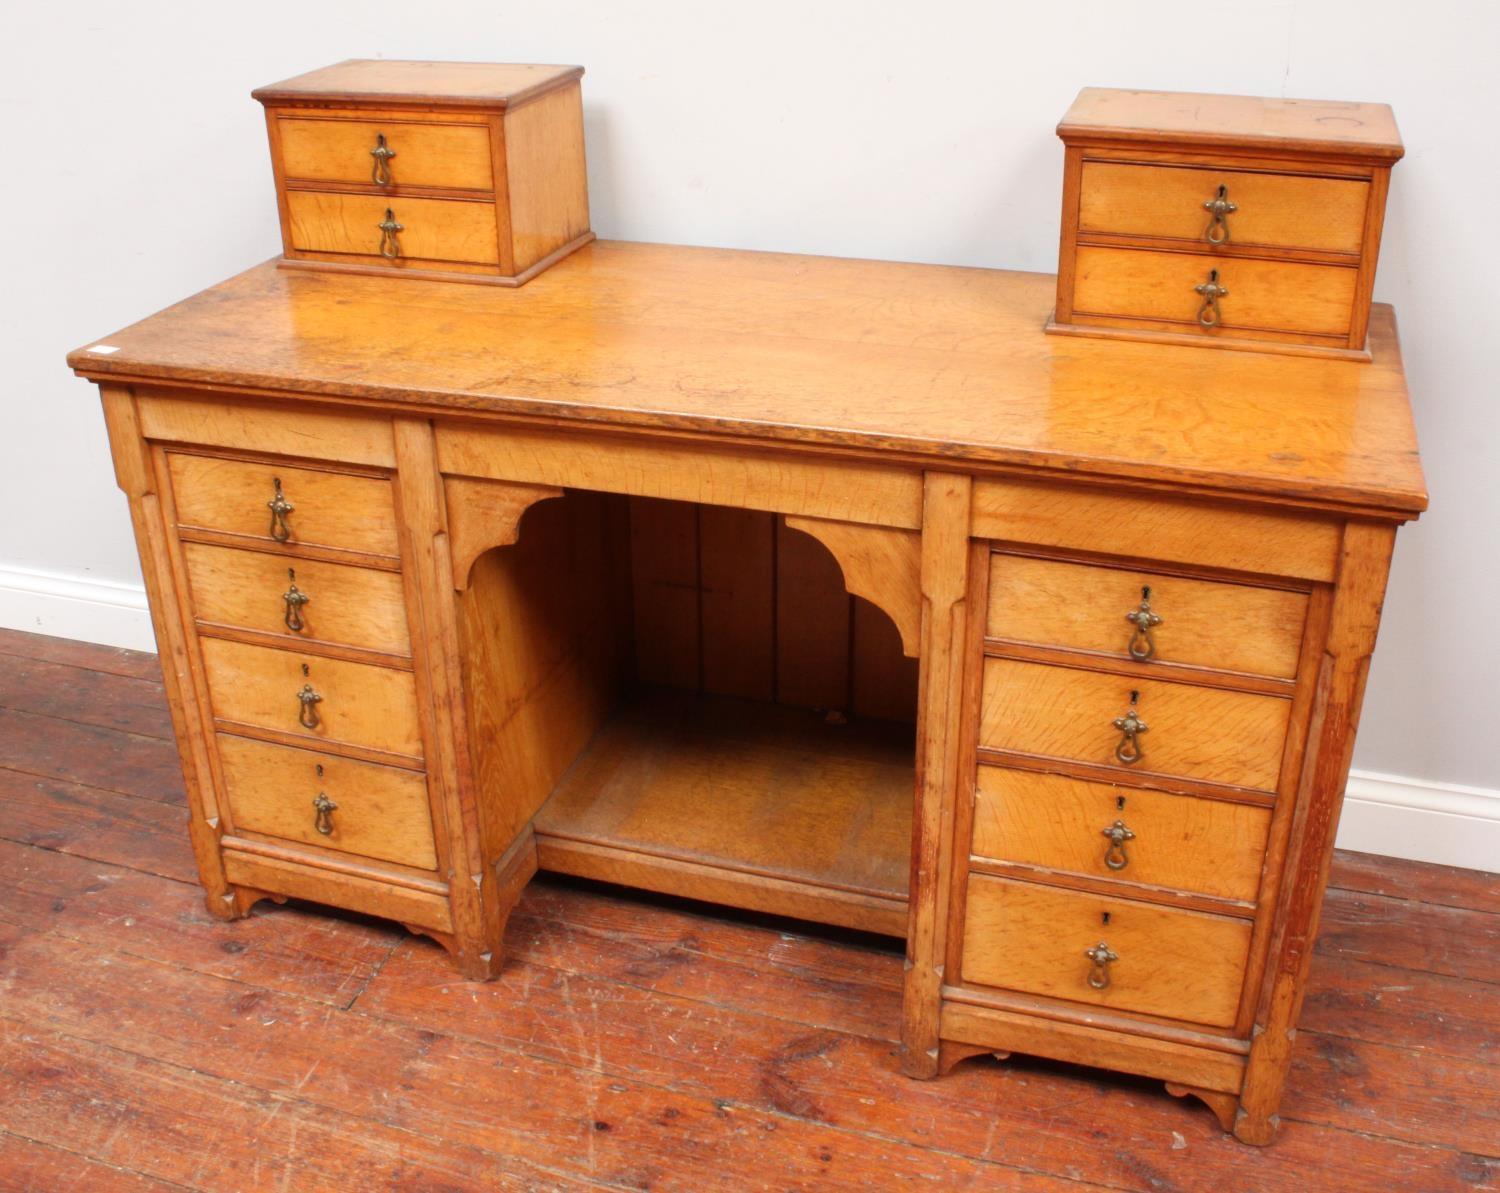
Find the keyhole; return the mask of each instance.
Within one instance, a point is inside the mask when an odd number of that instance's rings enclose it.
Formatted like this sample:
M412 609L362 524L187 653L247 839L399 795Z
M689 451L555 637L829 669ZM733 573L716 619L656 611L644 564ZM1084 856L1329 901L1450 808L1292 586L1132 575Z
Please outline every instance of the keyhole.
M324 768L322 764L316 764L316 774L318 778L322 778L324 774Z
M1130 693L1130 704L1134 705L1138 703L1139 694L1138 690L1132 690Z
M308 664L305 663L301 664L302 674L306 677L310 677L310 668Z
M1142 586L1142 601L1149 601L1151 593L1151 590L1149 586Z
M1102 923L1105 926L1110 925L1111 913L1106 911L1101 913Z
M295 570L289 567L288 570L289 581L295 582Z
M1124 810L1126 803L1126 798L1122 795L1118 795L1116 799L1116 806L1117 810Z

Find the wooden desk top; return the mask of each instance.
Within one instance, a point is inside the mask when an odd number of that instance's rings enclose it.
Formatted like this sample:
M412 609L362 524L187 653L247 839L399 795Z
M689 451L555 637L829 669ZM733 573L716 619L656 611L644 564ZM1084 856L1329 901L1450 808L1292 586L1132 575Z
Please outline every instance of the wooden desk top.
M1045 335L1055 284L1051 275L603 241L591 244L519 289L281 269L269 261L68 356L70 366L91 379L207 385L283 397L319 397L570 423L708 434L742 443L806 444L863 456L1142 481L1409 517L1426 507L1426 497L1392 309L1376 305L1369 334L1374 363Z

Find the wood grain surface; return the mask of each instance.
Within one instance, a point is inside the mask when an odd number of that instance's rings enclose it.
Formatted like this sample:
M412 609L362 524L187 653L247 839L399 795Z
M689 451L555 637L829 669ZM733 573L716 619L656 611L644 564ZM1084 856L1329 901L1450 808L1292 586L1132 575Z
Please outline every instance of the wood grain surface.
M412 103L437 102L458 107L505 108L574 81L584 73L581 66L379 59L351 59L257 88L251 95L262 101L327 101L331 98L376 101L383 99Z
M1118 787L1068 777L981 766L976 787L972 851L977 856L1129 883L1146 884L1253 902L1260 884L1270 812L1264 807ZM1119 869L1105 864L1111 840L1103 832L1119 820L1134 834L1114 857L1125 862Z
M286 516L287 548L305 545L332 547L390 556L398 555L394 505L388 481L284 465L229 459L171 451L168 458L179 525L207 529L257 540L273 550L280 546L271 534L271 515L267 503L274 498L276 480L280 480L283 497L295 507Z
M1291 152L1339 154L1391 161L1402 156L1403 148L1391 108L1387 104L1084 87L1058 125L1059 135L1069 137L1220 146L1247 145L1264 150L1269 142Z
M535 828L544 835L599 843L806 883L905 899L911 829L912 727L878 723L828 724L818 713L741 700L697 697L660 688L633 696L604 726L539 813Z
M1046 275L596 241L515 292L412 281L397 289L377 279L257 267L105 340L113 353L75 352L69 361L86 375L199 381L471 411L727 435L751 441L806 444L869 457L893 453L986 466L1023 464L1089 476L1165 481L1292 501L1362 503L1374 509L1411 515L1426 503L1392 313L1378 306L1371 324L1372 365L1247 353L1194 351L1047 336L1040 331L1054 302L1054 278ZM370 342L382 344L381 369L368 369Z
M347 182L374 190L371 152L382 134L395 156L389 160L390 192L398 195L402 187L437 187L489 191L493 183L489 130L483 125L416 122L408 115L371 113L363 119L326 119L307 113L279 116L279 136L284 174L290 180Z
M498 236L494 204L480 202L294 190L287 195L291 237L295 249L316 253L345 254L371 258L374 264L394 264L381 255L384 235L380 226L389 211L402 228L395 234L398 257L427 261L499 265Z
M986 660L980 742L984 747L1113 767L1123 773L1151 772L1267 791L1276 790L1291 701L1273 696L1229 691L1053 666L993 658ZM1149 728L1137 738L1144 755L1138 763L1126 765L1116 761L1115 750L1123 734L1112 722L1126 714L1132 692L1139 693L1138 716Z
M420 759L422 748L414 682L411 672L206 637L201 644L215 714L219 719L314 741L349 744ZM315 705L317 721L313 729L301 724L299 693L309 683L322 700Z
M1231 1026L1237 1012L1250 940L1250 925L1241 920L977 875L970 878L962 973L966 981L1222 1027ZM1119 957L1108 966L1108 984L1100 989L1090 984L1091 962L1084 954L1102 941Z
M1245 259L1220 259L1206 252L1193 254L1082 245L1078 248L1074 296L1074 313L1179 323L1185 331L1207 335L1236 330L1260 330L1328 336L1346 336L1352 319L1357 272L1353 267ZM1198 320L1204 299L1195 287L1209 282L1213 272L1227 292L1219 301L1219 327L1205 329Z
M277 550L251 551L190 542L183 545L194 615L201 622L275 635L291 643L315 641L354 646L401 655L410 654L410 635L401 578L397 573L288 557ZM286 595L293 587L308 600L295 608L302 629L289 629Z
M429 870L437 866L426 779L421 773L343 758L331 754L291 748L220 733L217 744L234 831L261 834L319 848L327 848ZM329 833L318 832L314 799L323 794L338 806L328 816Z
M623 643L616 621L625 580L614 568L618 547L610 537L619 524L599 494L571 493L559 500L540 502L529 511L516 544L480 555L470 571L470 583L459 604L459 625L469 724L477 783L485 794L487 847L497 856L510 846L599 727L618 694Z
M489 430L462 424L438 424L438 451L444 474L625 493L633 496L686 501L914 529L920 525L920 474L912 470L840 462L797 455L715 451L698 444L577 433L564 439L551 430L523 427Z
M976 537L1015 541L1034 546L1069 548L1130 559L1172 562L1281 576L1328 580L1335 577L1341 524L1333 519L1212 503L1179 495L1129 493L1102 487L1045 483L1021 479L980 480L975 485L973 532Z
M987 636L1005 641L1059 647L1126 660L1137 628L1125 615L1138 612L1144 599L1161 623L1149 629L1153 652L1149 662L1181 664L1288 679L1295 678L1307 607L1306 593L1233 584L1122 567L1106 567L998 552L991 560Z
M1095 232L1182 240L1204 249L1204 233L1210 217L1202 204L1215 198L1221 185L1238 209L1227 216L1230 240L1218 249L1255 247L1298 248L1357 255L1362 247L1369 184L1362 180L1274 174L1188 166L1152 165L1086 160L1082 167L1079 212L1079 233Z
M584 119L580 85L574 81L551 90L530 103L511 107L505 112L503 142L505 147L509 203L509 228L514 272L520 273L589 232L590 220L584 141Z
M135 387L141 430L147 439L309 459L391 468L395 462L390 418L330 411L309 411L295 420L288 420L282 407L252 402L229 405L207 393Z

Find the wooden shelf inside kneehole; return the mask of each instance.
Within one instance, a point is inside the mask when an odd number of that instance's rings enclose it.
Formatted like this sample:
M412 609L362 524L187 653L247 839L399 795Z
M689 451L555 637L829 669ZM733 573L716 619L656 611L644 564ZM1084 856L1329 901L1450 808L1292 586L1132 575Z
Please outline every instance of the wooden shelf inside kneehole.
M564 775L534 820L540 868L895 936L905 936L914 781L914 729L908 724L870 720L833 724L817 711L667 689L641 688L624 701Z

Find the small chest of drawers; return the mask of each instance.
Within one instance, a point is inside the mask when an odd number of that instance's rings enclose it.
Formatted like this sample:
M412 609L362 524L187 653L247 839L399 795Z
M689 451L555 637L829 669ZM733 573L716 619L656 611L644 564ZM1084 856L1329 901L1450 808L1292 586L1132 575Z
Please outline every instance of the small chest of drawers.
M1297 782L1296 760L1308 708L1308 627L1317 628L1315 586L1301 579L994 544L978 567L984 619L977 689L977 754L970 808L960 810L958 896L962 928L952 942L947 973L957 999L998 1012L1053 1015L1168 1038L1214 1038L1230 1049L1251 1029L1269 912L1277 899L1280 851ZM1261 566L1274 570L1296 565L1266 557Z
M312 419L264 410L252 411L237 428L201 418L201 402L150 397L141 403L166 504L180 602L188 621L206 777L199 795L210 808L224 875L244 892L216 911L241 910L260 895L304 897L395 918L443 938L452 931L441 814L436 807L408 588L410 567L402 544L388 421L331 415Z
M415 274L515 286L592 239L587 202L579 67L561 66L351 60L254 91L265 107L284 243L284 263L304 267Z
M1085 88L1057 129L1066 149L1057 303L1048 331L1368 358L1365 348L1371 296L1391 167L1403 152L1392 114L1386 105L1285 100Z

